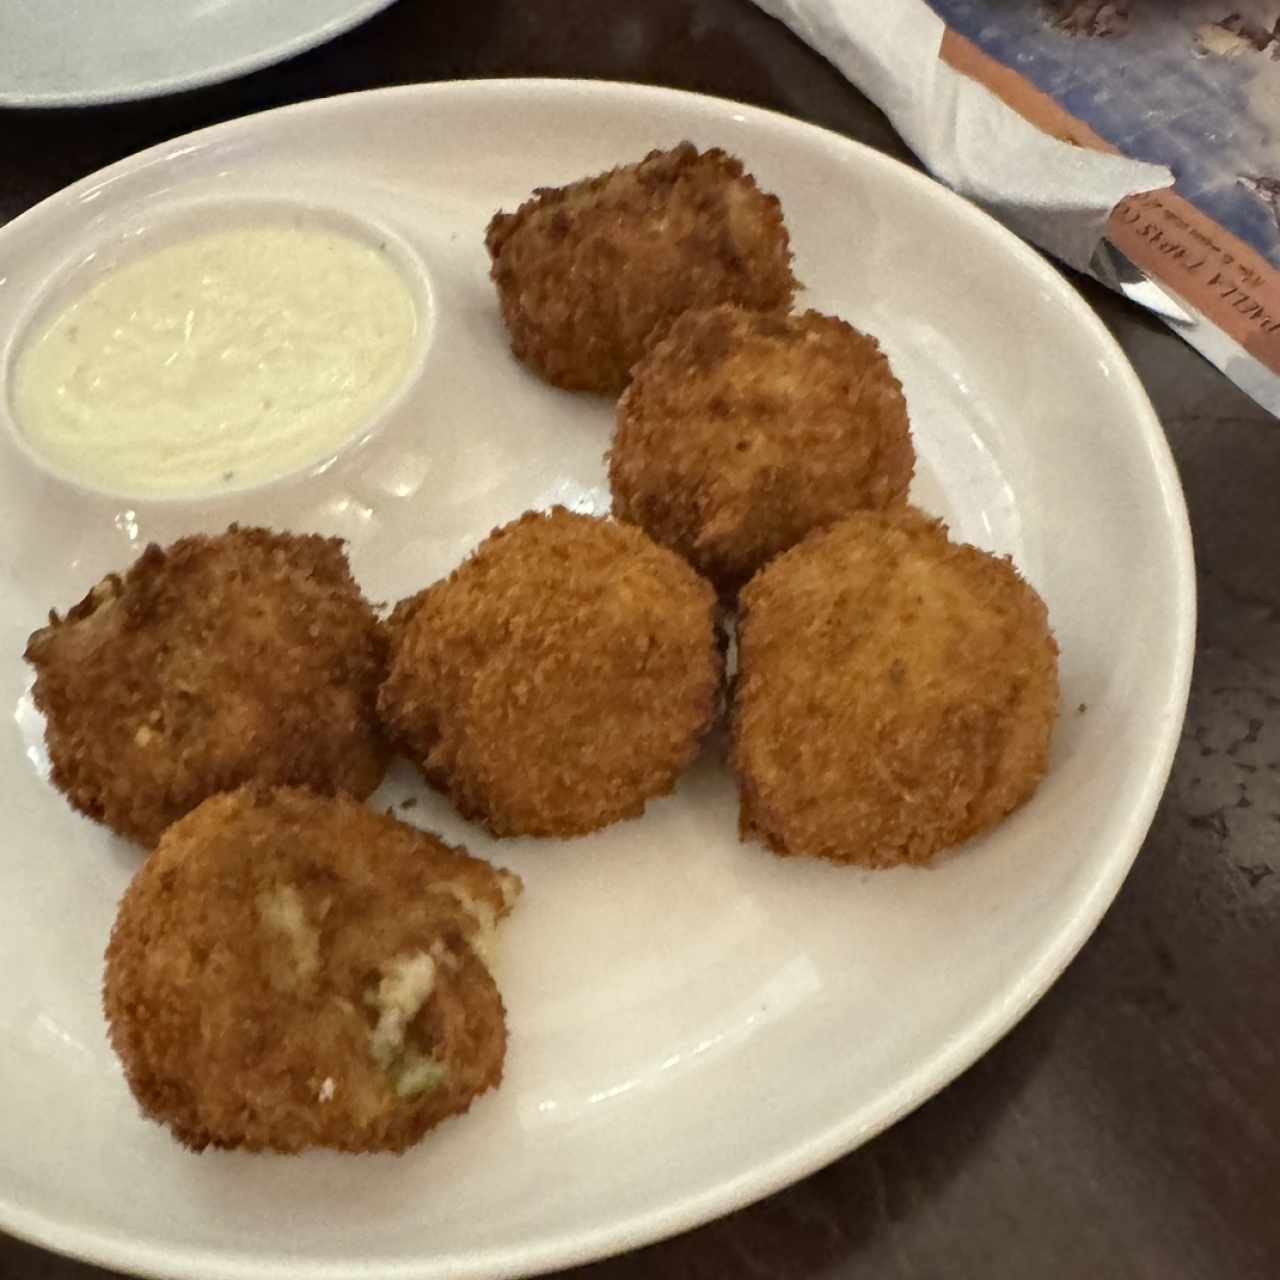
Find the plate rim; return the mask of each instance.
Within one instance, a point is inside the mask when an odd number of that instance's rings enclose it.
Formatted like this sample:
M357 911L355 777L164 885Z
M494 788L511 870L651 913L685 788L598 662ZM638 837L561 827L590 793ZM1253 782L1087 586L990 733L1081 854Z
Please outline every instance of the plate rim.
M1157 744L1132 780L1134 800L1116 853L1028 970L948 1044L904 1077L870 1121L853 1114L749 1169L632 1217L521 1244L459 1251L445 1259L429 1257L361 1264L191 1247L183 1252L73 1226L10 1203L0 1188L0 1229L28 1243L100 1266L166 1280L351 1280L353 1276L382 1280L529 1276L601 1259L680 1234L774 1194L848 1154L897 1122L946 1087L994 1046L1036 1005L1088 941L1125 880L1147 836L1172 768L1188 701L1195 650L1197 595L1192 535L1185 497L1167 437L1143 385L1125 353L1102 320L1060 268L994 218L924 172L859 140L783 112L715 95L620 80L543 77L494 77L388 86L301 101L231 119L155 144L64 187L0 227L0 251L9 228L113 178L163 160L168 150L223 140L282 116L337 112L374 97L416 99L438 96L560 94L619 99L662 99L705 112L732 109L741 124L757 120L777 128L819 136L835 147L852 148L862 161L896 171L896 179L943 202L955 217L981 227L1048 288L1115 367L1145 447L1154 502L1162 510L1174 580L1172 654L1160 708L1147 741Z
M397 0L348 0L348 11L286 39L192 72L103 88L72 91L29 92L0 89L0 109L27 110L51 110L138 102L222 83L288 60L321 46L358 27ZM305 5L298 11L305 14Z

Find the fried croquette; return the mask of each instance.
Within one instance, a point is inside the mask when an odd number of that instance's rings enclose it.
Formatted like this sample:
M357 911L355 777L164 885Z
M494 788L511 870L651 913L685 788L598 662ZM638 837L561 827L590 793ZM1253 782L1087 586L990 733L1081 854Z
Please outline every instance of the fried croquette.
M928 862L935 854L992 826L1030 797L1045 773L1059 701L1057 650L1043 601L1007 560L949 540L942 524L910 508L897 514L861 513L813 535L766 566L740 594L738 679L732 712L733 760L739 782L741 834L758 834L779 855L809 855L871 867Z
M376 814L349 797L325 798L302 789L249 787L212 797L170 827L123 897L106 955L104 1003L111 1039L140 1108L188 1146L295 1152L318 1146L353 1152L402 1151L501 1081L506 1042L504 1005L486 964L484 941L519 893L520 880L393 818Z
M514 355L555 386L617 395L627 383L629 370L684 310L727 302L758 310L789 309L795 289L788 238L778 198L761 191L739 161L717 148L701 153L687 141L668 152L652 151L643 160L558 189L540 189L513 214L498 212L489 224L485 241L492 259L492 272Z
M166 550L152 544L123 576L109 575L66 615L31 635L24 655L35 668L34 701L44 713L53 780L77 809L126 836L152 846L167 826L212 794L252 782L306 785L319 792L368 796L380 782L390 756L376 718L376 692L385 673L386 637L351 576L341 540L232 526L224 535L184 537Z
M615 517L643 528L658 542L679 552L729 599L766 562L817 529L862 509L880 510L904 504L916 462L903 391L877 341L839 319L812 311L800 316L754 313L723 306L684 315L634 369L632 382L619 403L609 469Z
M722 668L714 591L683 562L635 529L557 508L548 513L532 512L496 531L455 572L400 606L393 618L391 670L378 706L394 739L465 817L483 822L494 835L574 836L641 813L647 800L667 793L694 756L717 711Z

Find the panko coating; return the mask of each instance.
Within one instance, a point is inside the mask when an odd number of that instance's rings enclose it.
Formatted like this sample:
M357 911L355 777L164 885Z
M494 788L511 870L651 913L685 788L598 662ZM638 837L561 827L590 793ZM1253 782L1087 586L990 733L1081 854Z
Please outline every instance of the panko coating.
M550 513L532 512L497 530L450 576L400 605L393 619L391 671L378 703L392 737L465 817L483 822L494 836L574 836L641 813L647 800L669 792L694 756L717 711L722 671L715 593L677 555L656 546L638 530L556 507Z
M386 636L350 573L341 540L233 526L220 536L185 536L167 549L151 544L123 576L110 574L73 608L30 636L25 657L35 667L34 700L44 714L53 780L75 808L127 837L152 846L166 827L212 794L252 782L305 785L325 794L343 790L363 799L379 785L390 756L375 713L377 689L385 674Z
M739 780L741 834L757 834L779 855L809 855L871 867L928 862L935 854L994 825L1031 796L1045 773L1059 701L1058 652L1044 603L1008 560L950 541L942 524L912 509L899 513L860 513L809 538L765 567L740 595L739 672L732 715L733 763Z
M839 319L813 311L797 316L755 313L723 306L683 315L634 370L633 380L619 403L609 469L615 517L643 528L658 542L677 551L730 598L766 562L813 531L862 509L883 510L904 504L916 462L903 391L877 341Z
M317 1146L353 1152L402 1151L501 1081L506 1045L505 1009L486 962L486 944L497 920L508 912L520 889L519 879L346 796L321 797L304 789L248 787L212 797L168 829L123 896L106 955L104 1002L111 1040L141 1109L187 1146L294 1152Z
M540 189L513 214L498 212L485 235L502 310L515 356L555 386L617 395L627 383L630 369L684 310L727 302L758 310L789 309L795 289L788 236L777 197L761 191L739 160L716 148L702 153L687 141L671 150L650 152L643 160L558 189Z

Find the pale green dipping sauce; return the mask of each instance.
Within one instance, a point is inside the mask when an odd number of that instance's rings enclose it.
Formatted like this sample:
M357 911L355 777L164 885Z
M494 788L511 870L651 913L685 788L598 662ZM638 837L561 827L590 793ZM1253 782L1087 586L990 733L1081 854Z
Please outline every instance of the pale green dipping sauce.
M204 235L164 248L111 272L61 313L18 358L13 402L20 428L35 451L88 486L143 496L201 496L265 482L328 459L372 419L404 379L413 355L418 318L411 292L394 264L374 245L326 229L265 225Z

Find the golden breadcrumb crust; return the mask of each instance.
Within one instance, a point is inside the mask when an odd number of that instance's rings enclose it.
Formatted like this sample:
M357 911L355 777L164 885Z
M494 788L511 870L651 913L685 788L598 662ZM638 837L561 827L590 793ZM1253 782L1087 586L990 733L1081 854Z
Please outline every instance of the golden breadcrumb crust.
M345 796L325 799L302 789L250 787L213 797L168 829L122 899L106 956L104 1004L112 1042L142 1110L189 1146L296 1152L315 1145L353 1152L402 1151L501 1079L507 1035L502 1000L476 947L487 925L506 913L520 888L516 878ZM433 977L430 993L415 1013L383 1031L383 1062L376 1055L379 986L406 963L424 966ZM396 1089L416 1062L422 1088L406 1094Z
M123 576L109 575L70 611L30 637L25 657L36 668L34 699L46 718L46 737L54 781L77 809L126 836L152 846L166 827L211 794L251 782L306 785L320 792L345 791L362 798L377 788L389 756L376 719L376 690L385 673L386 641L379 623L351 576L341 540L232 526L224 535L184 537L166 550L152 544Z
M738 160L715 148L702 153L685 142L670 151L652 151L641 161L556 189L540 189L513 214L497 212L485 235L495 283L514 354L548 381L560 387L616 394L626 385L630 369L682 311L730 301L751 309L789 308L795 288L788 237L777 198L761 191Z
M400 605L392 619L392 671L380 694L379 707L392 735L432 783L446 792L463 816L482 821L494 835L572 836L642 813L646 800L667 793L694 756L716 713L722 672L714 591L681 560L633 528L556 508L549 513L532 512L496 531L449 577Z
M1057 651L1044 603L1007 560L949 541L943 524L910 509L898 514L861 513L814 535L764 568L741 593L739 672L732 717L733 761L739 779L742 834L758 834L779 855L804 854L872 867L921 862L997 823L1032 794L1046 771L1059 698Z
M609 469L615 517L643 527L656 541L679 552L730 597L765 563L816 529L861 509L883 509L904 503L916 462L903 391L877 341L837 318L810 311L800 316L754 313L724 306L684 315L635 368L632 383L620 401Z

